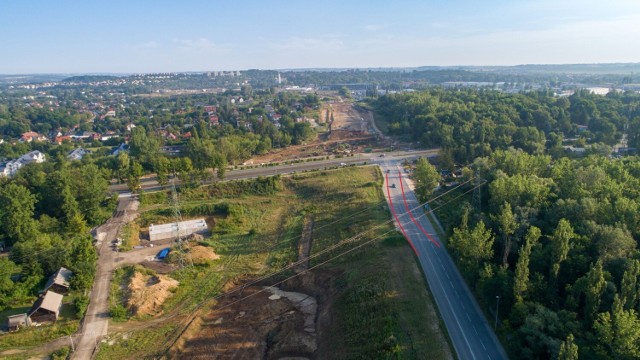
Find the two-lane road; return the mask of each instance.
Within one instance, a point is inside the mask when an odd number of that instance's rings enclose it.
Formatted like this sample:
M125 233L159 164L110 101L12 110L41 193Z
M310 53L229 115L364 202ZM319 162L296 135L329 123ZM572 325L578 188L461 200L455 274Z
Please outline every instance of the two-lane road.
M438 155L440 149L429 149L431 150L398 151L386 153L370 153L358 154L348 157L337 157L312 161L307 161L307 159L302 159L297 163L272 165L268 164L262 165L242 166L234 170L226 171L225 180L230 180L245 179L278 175L284 175L298 172L318 170L340 166L371 164L379 163L387 159L402 159L412 160L418 157L432 157ZM150 175L141 178L141 187L143 191L157 191L163 188L158 182L155 175ZM109 191L113 192L126 193L130 191L126 184L113 184L109 187ZM175 182L179 184L179 179Z
M459 359L484 359L491 360L508 359L506 354L448 253L425 214L402 172L397 161L389 160L380 165L385 176L384 191L395 219L396 225L407 238L418 258L456 353Z

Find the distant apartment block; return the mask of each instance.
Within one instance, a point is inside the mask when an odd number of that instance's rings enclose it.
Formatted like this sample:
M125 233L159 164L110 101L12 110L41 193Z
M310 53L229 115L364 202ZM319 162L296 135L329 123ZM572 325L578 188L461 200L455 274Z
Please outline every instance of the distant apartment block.
M41 163L45 161L45 154L39 151L35 150L23 155L19 158L14 160L10 160L0 164L0 176L11 177L15 175L20 168L27 164L35 162L36 163Z

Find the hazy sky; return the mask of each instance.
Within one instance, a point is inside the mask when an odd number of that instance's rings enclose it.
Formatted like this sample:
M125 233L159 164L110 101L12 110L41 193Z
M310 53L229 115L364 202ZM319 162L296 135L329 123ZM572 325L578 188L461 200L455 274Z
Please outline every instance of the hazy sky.
M432 65L500 65L565 63L640 62L640 0L434 0L293 1L259 0L253 1L173 0L102 0L55 1L0 0L0 73L152 72L327 67L398 67Z

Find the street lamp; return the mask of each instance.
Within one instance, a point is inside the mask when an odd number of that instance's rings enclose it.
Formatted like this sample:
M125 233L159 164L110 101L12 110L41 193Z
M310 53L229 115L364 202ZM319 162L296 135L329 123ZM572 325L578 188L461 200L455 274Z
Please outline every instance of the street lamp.
M496 308L495 317L494 332L497 328L498 321L498 317L499 303L500 297L498 294L496 297Z

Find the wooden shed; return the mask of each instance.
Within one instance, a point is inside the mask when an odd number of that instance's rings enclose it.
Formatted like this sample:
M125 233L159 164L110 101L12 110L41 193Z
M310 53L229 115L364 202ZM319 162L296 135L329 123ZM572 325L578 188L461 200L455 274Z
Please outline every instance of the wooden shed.
M72 271L62 267L54 273L48 280L44 288L44 292L51 290L59 294L68 294L70 286L70 280L73 274Z
M63 295L57 293L53 291L48 291L36 301L28 313L28 316L31 323L36 323L55 322L58 318L60 310L62 305Z
M20 329L21 328L26 327L30 325L30 321L28 315L27 317L27 313L21 313L23 314L19 314L8 316L7 323L8 332L9 331L15 331Z

